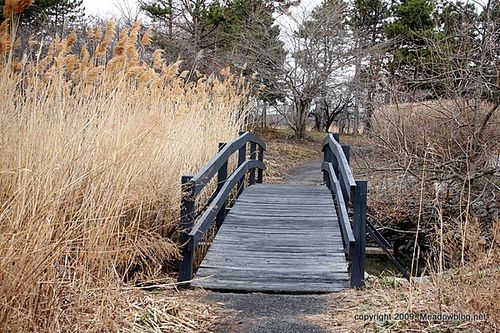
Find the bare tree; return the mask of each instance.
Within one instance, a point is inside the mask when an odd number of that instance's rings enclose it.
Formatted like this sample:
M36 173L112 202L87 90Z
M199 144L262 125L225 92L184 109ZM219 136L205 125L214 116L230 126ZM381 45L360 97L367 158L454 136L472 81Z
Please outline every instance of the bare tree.
M349 31L344 27L345 17L345 7L342 3L327 2L306 16L296 18L290 17L298 27L289 38L288 42L291 56L285 61L283 80L284 89L293 103L293 111L287 120L298 138L305 136L307 120L312 102L319 97L326 96L331 87L332 77L339 69L348 67L353 59L350 53L349 38Z
M343 84L335 88L331 89L323 96L316 100L314 113L315 119L315 128L319 131L328 132L333 124L339 117L342 113L346 113L347 109L353 105L354 96L347 84Z

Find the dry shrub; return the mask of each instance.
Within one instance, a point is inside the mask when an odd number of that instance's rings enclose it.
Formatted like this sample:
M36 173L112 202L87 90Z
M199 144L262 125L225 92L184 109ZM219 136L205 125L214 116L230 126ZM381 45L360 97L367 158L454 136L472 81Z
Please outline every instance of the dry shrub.
M500 118L498 114L498 106L466 100L442 100L424 103L390 106L377 110L375 117L373 139L378 144L377 151L385 160L383 169L393 177L384 190L388 204L386 208L394 210L392 215L411 216L404 224L407 229L415 230L419 224L418 242L421 247L424 239L430 253L427 257L430 276L410 284L401 279L391 279L378 278L368 281L368 287L362 291L352 290L333 297L332 319L328 320L336 331L365 332L389 331L393 332L420 331L430 332L449 331L485 332L499 330L500 287L498 278L500 231L497 213L486 215L479 214L473 207L481 202L484 210L494 211L499 199L498 190ZM394 320L395 313L431 314L450 313L487 315L487 321L468 321L412 320ZM357 314L376 315L392 313L392 320L355 320L346 326L345 318L353 318ZM337 305L346 302L342 309Z
M424 235L419 239L434 255L432 264L440 270L458 264L463 265L466 260L464 253L467 240L469 223L473 217L480 219L481 225L481 237L485 239L491 236L492 221L500 199L497 176L500 171L500 113L498 104L483 102L472 99L459 99L455 100L438 100L420 103L386 106L376 111L373 132L378 149L387 161L397 178L399 195L386 194L387 201L385 211L376 215L391 215L395 216L399 213L414 218L412 230L420 220L419 229ZM460 249L459 253L450 254L444 243L444 234L455 234L454 242ZM397 202L401 209L396 209L393 214L386 212L391 210L391 202Z
M500 328L500 282L498 278L500 263L500 228L497 221L493 233L494 237L487 245L475 242L468 253L475 258L461 268L452 270L410 283L403 279L389 278L377 278L369 279L364 289L352 289L331 295L331 304L329 313L322 316L313 316L310 320L322 323L333 332L447 332L455 331L466 332L497 332ZM439 318L425 318L424 314L435 315L443 314L480 315L482 320L439 320ZM396 314L405 314L414 315L404 320L396 320ZM472 232L477 234L477 230Z
M424 160L432 180L443 181L471 181L486 175L492 174L500 168L499 162L494 159L500 155L500 117L497 105L471 100L436 100L436 101L388 106L379 109L374 113L373 133L378 139L386 154L402 166L414 170L421 170Z
M76 34L46 42L30 40L31 50L17 57L3 44L0 56L0 97L2 101L0 126L0 331L13 332L96 331L115 331L126 328L120 309L122 299L119 285L134 271L140 271L143 277L151 279L157 277L163 264L178 257L178 249L172 239L177 223L181 174L194 174L217 150L217 143L234 137L241 126L237 113L247 91L247 84L227 70L217 76L201 77L195 82L186 82L187 72L180 72L180 62L169 65L163 62L160 50L153 53L149 60L143 48L149 39L139 37L140 25L136 24L129 30L121 31L112 51L111 45L117 34L111 21L103 32L94 28L80 52L73 51ZM3 25L0 36L9 32Z

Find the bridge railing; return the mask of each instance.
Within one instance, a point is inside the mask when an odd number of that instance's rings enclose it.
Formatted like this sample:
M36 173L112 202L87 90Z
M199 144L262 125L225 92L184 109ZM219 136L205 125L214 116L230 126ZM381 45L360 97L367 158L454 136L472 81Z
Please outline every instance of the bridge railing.
M330 134L323 140L323 145L324 161L322 167L324 181L331 192L336 202L337 213L344 247L346 255L351 261L351 286L360 287L364 285L366 234L367 200L367 181L354 179L349 165L350 147L346 145L340 145L338 134ZM352 208L352 225L349 219L349 211L350 205Z
M179 241L181 245L182 259L179 264L179 272L178 281L183 282L191 280L193 275L193 267L196 248L214 222L219 228L226 216L226 208L229 196L236 185L236 197L241 194L245 185L245 176L249 174L248 184L262 183L265 166L263 162L266 145L260 138L250 132L242 132L239 137L230 142L219 144L219 152L202 169L196 176L182 176L181 181L182 191L180 224L179 225ZM217 187L204 207L197 216L195 206L197 197L211 181L217 174ZM238 160L236 169L228 176L228 166L230 157L238 151ZM247 145L250 149L247 159Z

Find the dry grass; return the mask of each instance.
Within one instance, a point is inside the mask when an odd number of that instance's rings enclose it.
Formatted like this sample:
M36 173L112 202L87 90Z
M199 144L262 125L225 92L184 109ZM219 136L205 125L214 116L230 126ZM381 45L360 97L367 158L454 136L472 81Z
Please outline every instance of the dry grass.
M76 33L49 41L30 41L30 50L15 50L14 29L4 23L0 29L0 98L3 104L0 119L0 332L97 332L125 330L131 327L122 307L127 304L127 292L122 292L123 281L132 278L131 272L138 272L142 279L154 279L162 275L161 267L178 256L177 246L172 240L177 222L181 175L192 173L205 163L217 150L217 143L234 137L242 125L236 113L241 107L247 88L245 82L225 71L218 76L202 77L196 82L185 82L188 72L179 72L180 63L165 65L159 50L149 56L145 50L150 38L140 36L141 27L137 23L129 30L116 33L113 22L109 22L104 31L93 29L81 51L75 48Z
M488 246L483 246L481 252L475 252L476 260L459 269L451 270L441 274L435 274L428 278L410 284L405 279L385 278L370 278L364 289L350 289L330 296L330 309L327 313L306 317L306 319L321 325L329 332L471 332L497 332L500 328L500 282L498 278L500 261L499 256L500 229L497 224L495 232L495 240ZM480 315L482 320L439 320L439 318L424 318L424 314L433 315L445 314ZM407 318L397 319L397 314L408 314Z

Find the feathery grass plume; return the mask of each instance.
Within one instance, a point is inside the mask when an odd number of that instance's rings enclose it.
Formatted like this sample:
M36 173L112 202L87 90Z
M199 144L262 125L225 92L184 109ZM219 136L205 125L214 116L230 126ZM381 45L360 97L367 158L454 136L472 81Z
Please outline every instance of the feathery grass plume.
M125 27L120 33L118 41L115 46L113 51L113 55L116 56L120 56L124 54L127 47L128 37L129 30Z
M127 43L126 42L127 48L126 53L130 60L130 67L138 66L139 62L139 54L136 48L140 26L137 20L132 27L129 36Z
M75 43L77 39L77 35L76 30L73 30L70 35L66 38L66 48L69 49L71 48L74 43Z
M11 42L12 44L11 38L9 32L9 24L10 20L11 19L7 18L0 25L0 56L5 55L10 51L12 47Z
M104 33L104 35L101 41L98 45L95 55L98 58L102 58L106 55L106 51L116 32L115 29L115 24L114 20L109 20L106 25ZM100 34L97 33L101 31L97 30L96 37Z
M152 65L154 69L161 69L163 66L165 62L165 61L163 57L163 53L164 51L160 49L156 49L153 53L152 58Z
M145 47L151 44L152 40L152 35L153 31L151 27L149 27L145 32L142 37L140 41L141 46Z
M34 0L5 0L5 3L3 7L3 17L7 18L11 16L12 15L20 14L21 13L32 5L33 1Z
M104 55L111 51L111 42L115 35L114 24L108 22L104 35L97 48L92 40L78 51L71 47L73 37L55 38L49 45L45 56L41 56L45 43L40 42L38 52L19 57L13 53L11 63L0 57L0 97L2 101L0 151L0 284L0 332L97 332L132 331L134 314L122 310L128 307L128 294L122 290L125 281L168 279L161 271L162 264L176 260L179 255L175 240L175 229L178 223L179 176L195 172L217 152L217 143L233 138L241 128L244 116L239 117L237 111L245 99L249 88L230 76L187 83L179 73L181 62L166 65L159 50L144 57L153 59L152 63L140 61L136 49L138 37L135 32L126 34L127 43L133 43L134 52L128 51L107 61ZM129 52L135 59L127 60ZM88 34L98 34L98 28Z

